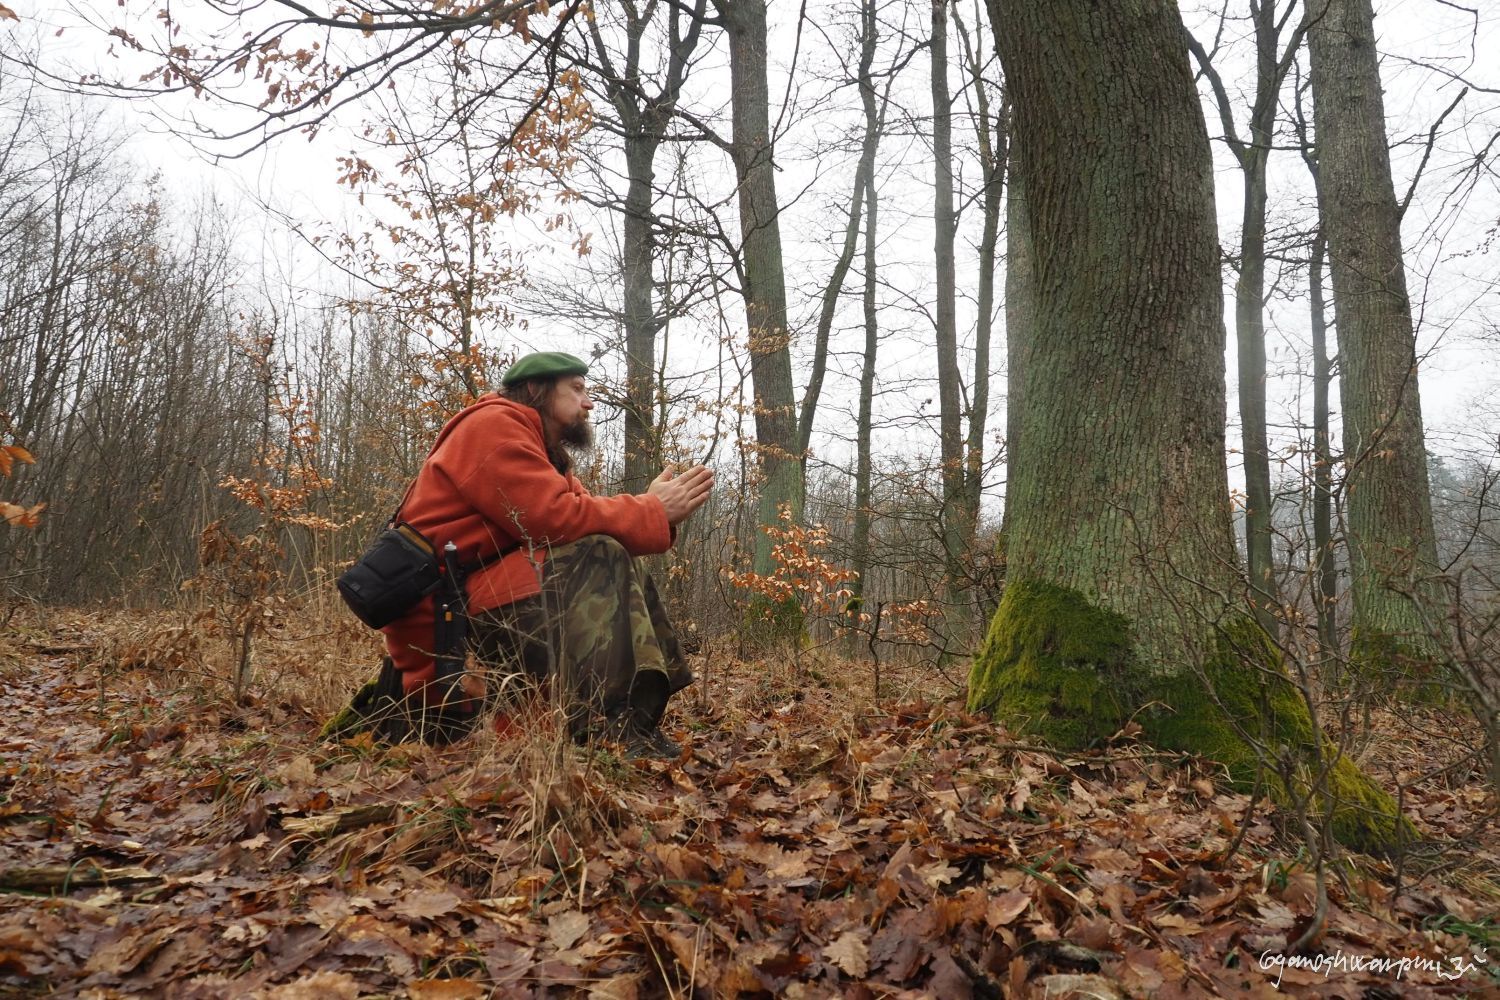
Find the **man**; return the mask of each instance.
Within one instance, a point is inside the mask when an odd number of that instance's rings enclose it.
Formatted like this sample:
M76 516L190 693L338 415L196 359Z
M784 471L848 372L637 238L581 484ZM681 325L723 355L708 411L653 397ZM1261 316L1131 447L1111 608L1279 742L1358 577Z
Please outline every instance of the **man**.
M530 686L549 686L566 704L569 731L577 740L596 735L622 743L631 756L678 757L679 750L658 728L669 697L693 679L653 583L634 558L670 549L678 526L706 501L715 479L701 464L679 474L664 470L643 494L596 498L573 475L570 451L592 446L586 363L567 353L547 352L523 356L503 375L501 394L485 397L449 419L396 515L441 549L453 542L458 562L481 566L467 576L469 648L501 684L488 695L493 700L520 678ZM435 599L430 597L384 629L388 657L381 673L326 730L333 734L370 727L387 739L405 738L412 724L428 738L448 740L467 731L479 706L471 698L454 700L437 685Z

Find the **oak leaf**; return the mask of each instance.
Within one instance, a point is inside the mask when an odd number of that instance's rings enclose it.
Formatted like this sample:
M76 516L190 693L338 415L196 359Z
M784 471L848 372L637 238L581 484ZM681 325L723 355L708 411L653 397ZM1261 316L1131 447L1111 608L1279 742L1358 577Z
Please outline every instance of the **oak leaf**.
M1028 908L1031 902L1030 896L1024 892L1013 890L992 898L989 903L985 915L985 923L992 928L998 928L1010 924Z
M848 931L823 948L823 955L847 975L856 979L861 979L867 975L869 964L869 946L863 935L857 931Z
M589 917L581 911L575 910L552 916L548 922L549 938L559 951L570 949L588 931L590 924Z
M355 1000L361 993L359 982L347 973L328 971L319 971L272 989L265 994L267 1000Z
M462 901L456 894L443 890L420 891L407 894L392 906L391 910L394 914L411 919L431 919L451 913L459 907Z

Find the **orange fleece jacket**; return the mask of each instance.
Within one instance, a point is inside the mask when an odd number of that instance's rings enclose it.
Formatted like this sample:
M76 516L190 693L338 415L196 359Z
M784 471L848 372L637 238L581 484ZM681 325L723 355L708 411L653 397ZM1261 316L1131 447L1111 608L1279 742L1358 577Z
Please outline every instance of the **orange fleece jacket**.
M473 612L499 607L537 594L548 546L565 544L594 533L614 536L633 556L660 553L668 550L674 537L661 499L650 495L591 496L572 474L559 474L546 455L540 414L532 408L497 396L486 396L450 420L418 474L399 515L441 549L450 540L456 544L460 563L492 559L497 552L514 550L468 576L469 611ZM415 692L434 679L434 600L430 596L404 617L383 628L388 652L402 676L406 693Z

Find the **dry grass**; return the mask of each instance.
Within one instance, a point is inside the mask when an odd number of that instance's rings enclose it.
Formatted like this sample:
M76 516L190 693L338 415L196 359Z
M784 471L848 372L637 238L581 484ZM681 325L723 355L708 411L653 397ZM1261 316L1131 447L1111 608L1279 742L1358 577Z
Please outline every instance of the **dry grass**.
M252 937L214 944L221 956L204 989L244 985L234 963L251 962L267 984L292 981L298 970L257 959L256 922L305 930L323 909L397 937L413 953L434 944L421 976L471 978L501 991L512 967L543 996L577 920L610 949L588 958L589 987L649 997L784 981L783 963L823 955L849 933L872 934L904 908L949 907L977 892L1024 902L1028 961L1008 974L1041 976L1050 935L1101 935L1109 926L1092 872L1133 885L1111 948L1169 946L1149 925L1156 894L1176 921L1184 899L1209 891L1242 901L1210 913L1264 937L1266 906L1299 907L1296 845L1258 815L1238 857L1217 868L1210 860L1244 819L1246 800L1213 787L1213 769L1131 744L1104 755L1036 754L939 700L954 689L940 676L913 665L884 667L885 700L872 701L870 666L823 649L744 663L708 643L694 664L704 681L674 700L666 725L692 752L680 765L625 761L605 747L575 747L563 737L556 707L538 703L504 736L485 726L456 747L377 747L367 738L319 743L317 728L373 670L380 648L372 632L305 611L256 641L256 678L242 704L230 701L233 645L188 612L90 614L51 612L0 639L29 662L24 684L48 683L95 720L55 737L60 748L92 743L103 782L39 764L18 776L14 794L29 815L62 815L85 836L71 851L93 850L89 829L151 830L134 862L163 873L166 883L125 900L160 930L201 912ZM1400 905L1390 864L1362 859L1339 881L1346 933L1381 934L1384 946L1454 948L1493 933L1494 830L1445 849L1441 863L1408 862ZM1435 838L1457 836L1495 804L1493 795L1455 778L1411 790L1415 821ZM1435 745L1411 728L1365 747L1375 772L1396 774L1431 760ZM804 921L772 958L735 958L769 946L781 920ZM964 960L984 964L962 924L945 931ZM1211 973L1222 957L1193 957L1201 937L1181 942L1181 955ZM351 970L329 954L297 982ZM482 932L517 944L491 944L479 958L462 943ZM31 864L68 843L33 842ZM38 978L56 988L71 982L40 964ZM119 979L150 991L141 965ZM412 976L392 965L373 980L388 983ZM903 856L927 876L893 876ZM932 990L938 980L919 971L909 987ZM863 910L898 885L901 899ZM184 966L170 982L201 981ZM1005 972L971 968L978 982ZM117 912L102 904L76 918Z

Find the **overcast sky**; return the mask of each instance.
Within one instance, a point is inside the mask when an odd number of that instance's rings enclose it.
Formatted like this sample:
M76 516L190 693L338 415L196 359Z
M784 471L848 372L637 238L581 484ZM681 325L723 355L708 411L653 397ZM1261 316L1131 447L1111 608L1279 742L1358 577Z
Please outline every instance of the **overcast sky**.
M1460 205L1462 170L1500 128L1500 3L1476 0L1477 14L1445 0L1376 0L1390 138L1399 145L1394 158L1398 195L1406 190L1430 125L1462 87L1451 74L1491 91L1472 91L1445 124L1405 224L1412 295L1420 310L1420 349L1430 353L1421 384L1430 436L1438 448L1474 447L1500 429L1497 327L1500 323L1500 252L1494 237L1500 197L1494 165L1485 168ZM315 255L260 215L258 201L311 225L360 225L362 210L336 182L335 156L357 144L358 117L345 114L313 142L291 135L239 159L211 162L167 128L192 114L219 127L230 119L210 104L176 100L112 104L107 112L131 132L130 155L163 172L173 190L192 197L214 190L239 201L242 254L269 280L307 284L333 280L315 269ZM832 266L831 235L843 225L835 213L847 200L853 156L826 150L829 128L858 114L858 100L848 91L831 107L829 85L815 81L834 64L829 45L840 39L834 19L795 38L796 4L773 4L775 31L772 94L790 96L779 147L780 188L794 322L808 328L817 287ZM881 368L892 383L931 364L923 322L910 303L930 294L930 159L921 140L894 138L882 148L883 273L894 286L883 294L890 327L909 329L885 345ZM1300 296L1271 302L1267 315L1273 423L1306 423L1306 301ZM0 22L9 44L34 38L45 60L83 65L98 57L100 35L77 26L79 10L93 17L113 16L115 5L11 1L23 23ZM1273 160L1272 225L1291 223L1307 209L1307 180L1295 152ZM534 270L577 282L576 260L532 222L521 221L506 239L528 249ZM1239 223L1239 173L1222 144L1216 144L1221 241L1234 247ZM857 330L840 339L826 396L833 424L852 398ZM1222 67L1232 92L1248 92L1247 31L1230 25ZM896 95L914 114L926 115L927 61L913 60ZM724 93L722 42L694 79L694 94L706 101ZM716 329L674 334L674 349L697 344L694 356L682 355L681 371L702 368L702 351L712 352ZM721 156L702 153L703 186L728 193L734 185ZM1210 4L1184 4L1186 21L1207 42L1214 16ZM589 348L589 343L557 344L545 317L521 346ZM922 409L923 384L917 380L886 404L913 411ZM972 299L976 270L960 244L959 281ZM885 445L922 439L921 423L890 429ZM582 224L608 241L613 220L583 217ZM742 305L726 299L731 327L743 328ZM851 325L859 301L853 274L846 299ZM1003 429L1003 392L995 392L993 428ZM848 447L827 439L820 449L837 460ZM1230 397L1230 444L1237 444L1236 403ZM787 88L791 52L798 52L796 87ZM1004 344L997 341L993 355L997 376L1003 374ZM1232 276L1226 279L1226 321L1232 325ZM1220 132L1216 109L1207 107L1210 134ZM1480 422L1469 418L1475 402L1489 405ZM968 213L966 235L973 240L978 212ZM975 168L966 160L959 168L972 184ZM131 9L143 12L157 5L130 0ZM975 22L974 4L965 5L969 25Z

